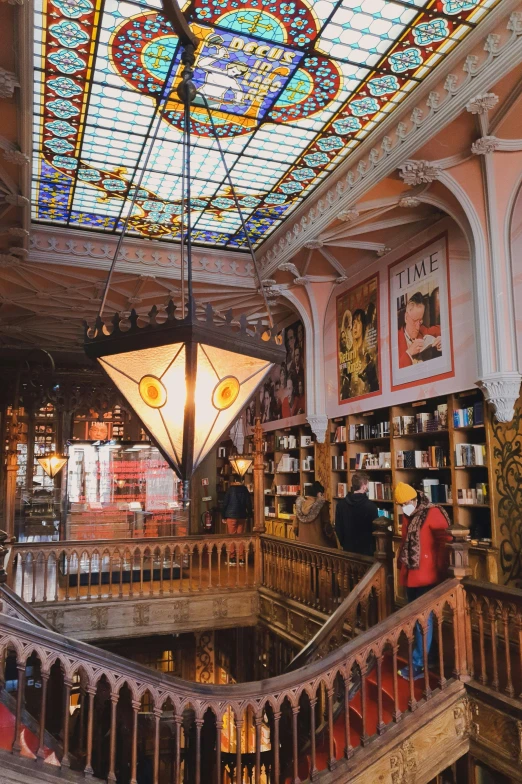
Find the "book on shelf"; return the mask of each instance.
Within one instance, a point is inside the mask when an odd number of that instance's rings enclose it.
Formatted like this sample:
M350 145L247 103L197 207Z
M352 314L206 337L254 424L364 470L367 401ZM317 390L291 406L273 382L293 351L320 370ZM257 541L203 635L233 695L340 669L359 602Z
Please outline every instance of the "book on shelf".
M457 428L482 425L484 424L484 410L483 401L478 401L471 405L464 408L455 409L453 415L454 427Z
M276 494L279 495L292 495L292 496L300 494L300 485L276 485Z
M393 500L392 485L391 481L377 482L370 481L368 484L368 497L374 501L389 501Z
M342 425L338 425L335 430L330 433L330 444L343 444L346 440L346 426Z
M346 456L344 452L342 455L331 455L332 463L332 471L341 471L346 470Z
M347 483L337 483L337 494L336 494L338 498L344 498L347 494Z
M451 485L442 483L437 479L428 478L430 479L422 479L422 489L426 496L427 496L431 503L452 503L452 494Z
M457 504L478 505L487 505L489 502L489 489L487 483L477 483L473 488L461 488L457 490Z
M464 443L455 445L455 464L457 467L470 466L482 466L486 465L486 444L466 444Z
M447 430L448 422L447 404L438 404L437 409L433 412L420 412L413 415L407 415L397 416L393 418L393 433L394 437L398 437L420 433L436 432L442 430Z
M312 435L302 435L300 438L300 446L303 447L309 447L313 445L312 439Z
M265 471L269 473L274 473L275 471L275 461L270 459L266 461L265 466Z
M351 441L368 440L376 438L380 438L389 437L390 433L390 421L382 421L384 422L357 424L351 424L349 427L349 440Z
M398 450L396 454L396 469L427 468L442 468L448 466L448 456L445 448L438 446L431 446L424 450Z
M297 437L291 434L290 435L280 436L278 437L277 442L278 449L293 449L297 448Z
M271 518L275 518L276 516L276 510L275 506L271 505L267 505L269 506L265 506L265 516Z
M391 468L391 452L385 451L373 451L371 452L366 452L356 453L355 458L350 458L350 470L364 470L387 469Z
M299 472L299 459L291 456L287 454L283 454L281 457L277 466L277 472Z
M306 456L306 457L302 459L301 464L303 472L304 471L313 471L314 469L314 460L313 456Z
M391 511L387 509L383 509L379 508L377 509L378 513L378 517L384 517L391 520L393 519L393 515Z

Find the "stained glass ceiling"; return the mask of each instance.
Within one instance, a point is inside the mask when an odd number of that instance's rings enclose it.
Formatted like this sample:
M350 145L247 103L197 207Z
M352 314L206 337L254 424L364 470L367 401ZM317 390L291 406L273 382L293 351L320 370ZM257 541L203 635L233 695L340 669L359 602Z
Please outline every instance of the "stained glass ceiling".
M254 246L259 246L322 180L363 141L486 15L497 0L194 0L182 7L200 41L196 52L195 83L208 100ZM116 233L120 231L147 155L149 159L129 222L129 234L172 241L180 239L182 109L174 92L181 75L179 41L160 12L161 0L36 0L33 217L36 222ZM203 102L199 97L192 110L192 214L194 244L244 251L245 240ZM155 143L151 135L160 96L171 94Z

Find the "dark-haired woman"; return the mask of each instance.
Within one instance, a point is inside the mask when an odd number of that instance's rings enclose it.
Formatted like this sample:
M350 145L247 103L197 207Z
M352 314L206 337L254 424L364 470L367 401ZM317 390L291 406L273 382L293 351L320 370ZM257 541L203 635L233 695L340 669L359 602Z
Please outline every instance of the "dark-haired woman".
M330 522L329 502L324 497L324 487L316 480L307 491L307 495L297 497L296 504L296 512L294 520L294 531L299 542L327 547L337 547L336 537Z

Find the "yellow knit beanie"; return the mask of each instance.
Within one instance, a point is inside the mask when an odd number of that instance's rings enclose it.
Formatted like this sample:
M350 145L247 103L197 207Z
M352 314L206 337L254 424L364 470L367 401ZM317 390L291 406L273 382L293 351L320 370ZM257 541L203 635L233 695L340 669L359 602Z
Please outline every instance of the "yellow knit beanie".
M395 500L396 503L402 505L416 498L417 496L417 492L414 488L407 484L400 481L396 486L394 494Z

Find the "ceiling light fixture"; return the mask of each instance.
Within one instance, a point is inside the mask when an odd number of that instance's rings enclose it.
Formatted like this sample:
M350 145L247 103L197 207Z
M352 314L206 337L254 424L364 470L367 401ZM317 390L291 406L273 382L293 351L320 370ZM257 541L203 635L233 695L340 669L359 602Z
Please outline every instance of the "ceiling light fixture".
M188 482L194 471L239 413L272 366L284 360L282 334L275 334L273 321L246 226L206 97L198 93L192 80L197 39L192 33L175 0L164 0L163 11L179 37L182 50L181 59L184 69L176 92L184 107L183 154L182 165L183 203L181 245L182 297L180 318L172 300L162 313L154 306L146 317L133 310L128 318L116 315L107 323L102 318L112 277L135 201L173 89L176 54L172 58L158 102L155 129L136 184L129 183L130 205L111 264L98 316L94 325L86 326L85 351L89 357L96 359L139 417L146 431L183 482L183 498L188 501ZM211 305L206 305L203 321L197 317L192 284L191 183L190 159L191 105L197 95L205 105L255 269L260 293L264 300L268 315L268 329L260 323L254 329L243 314L236 323L231 312L217 318ZM185 305L184 286L185 254L187 270L187 296Z
M45 472L50 478L54 478L63 468L65 466L69 459L67 455L61 455L54 453L50 453L37 458L38 463L40 464Z

